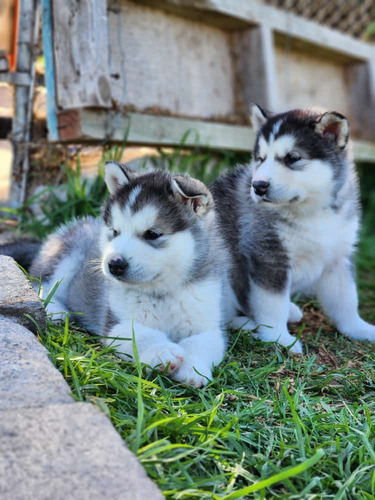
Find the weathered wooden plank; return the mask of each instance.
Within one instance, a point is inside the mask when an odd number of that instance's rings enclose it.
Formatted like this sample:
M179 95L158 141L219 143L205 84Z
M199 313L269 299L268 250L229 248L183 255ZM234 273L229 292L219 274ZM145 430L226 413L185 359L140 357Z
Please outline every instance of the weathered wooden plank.
M352 142L353 151L353 155L356 162L366 163L370 163L375 164L375 143L363 141L356 140Z
M205 122L193 120L130 113L126 115L115 114L101 110L72 110L59 113L59 127L61 140L68 142L96 142L106 140L117 142L122 142L129 126L129 133L127 141L129 145L177 146L181 144L181 140L187 131L191 131L183 144L188 148L198 145L216 150L230 150L242 152L251 151L255 140L255 134L251 127L227 125L219 123ZM353 141L353 149L355 161L375 163L375 143L360 141Z
M199 145L214 149L249 151L255 137L253 131L248 127L227 125L219 123L205 122L192 120L131 113L127 115L115 115L98 110L76 110L68 112L60 112L59 117L60 138L64 141L70 142L89 141L102 141L107 138L116 142L123 141L126 131L130 126L127 144L132 145L137 144L146 145L176 146L180 144L185 132L191 131L184 144L188 147Z
M375 141L375 59L369 62L354 65L347 69L347 82L349 93L349 100L351 111L351 128L354 135L358 136L367 141Z
M12 133L13 157L11 177L10 204L15 207L22 203L24 194L22 188L24 175L28 171L24 164L28 157L28 152L24 145L27 140L28 131L30 126L28 108L32 105L29 101L29 88L26 86L20 86L16 85L14 93L14 113ZM30 75L33 62L34 53L33 48L33 33L35 18L35 14L34 10L36 2L28 0L20 0L20 9L18 39L17 41L18 49L17 65L16 68L17 73L25 73Z
M342 64L335 61L320 58L310 54L304 54L298 51L290 50L290 48L277 46L275 52L278 80L279 104L278 110L286 110L294 108L307 108L318 107L337 111L351 119L350 94L347 83L347 65Z
M204 14L205 21L215 23L215 15L223 27L223 16L227 16L229 29L234 21L256 25L263 25L276 32L291 39L296 39L308 45L319 47L325 52L332 57L339 55L349 59L365 60L373 57L375 49L370 45L331 29L282 10L266 5L254 0L136 0L137 2L173 11L188 17L192 16L196 17L198 11Z
M237 106L240 111L249 110L250 106L254 102L270 110L277 110L279 106L278 101L278 89L276 68L274 54L274 45L272 31L263 26L259 26L245 30L238 31L233 34L233 47L236 69L236 82L238 87L236 91L238 98Z
M56 75L57 103L59 107L66 109L87 106L111 107L111 96L109 72L107 1L101 0L52 0L52 8L54 28L53 37Z
M227 116L234 113L233 67L229 32L205 24L203 19L198 22L125 0L121 0L118 4L120 8L119 12L110 11L108 15L110 41L111 63L110 67L112 98L121 105L125 102L132 110L144 112L151 108L164 115L173 114L205 119L217 116Z

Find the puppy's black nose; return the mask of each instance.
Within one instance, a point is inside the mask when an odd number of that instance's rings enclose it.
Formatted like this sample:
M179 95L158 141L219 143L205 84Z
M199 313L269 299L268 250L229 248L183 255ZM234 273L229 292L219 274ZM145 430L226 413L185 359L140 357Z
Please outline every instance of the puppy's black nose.
M109 270L112 275L117 276L121 276L127 268L129 264L126 260L119 256L117 256L108 261L108 266Z
M267 192L269 186L269 182L265 181L255 181L252 183L255 193L259 196L264 196Z

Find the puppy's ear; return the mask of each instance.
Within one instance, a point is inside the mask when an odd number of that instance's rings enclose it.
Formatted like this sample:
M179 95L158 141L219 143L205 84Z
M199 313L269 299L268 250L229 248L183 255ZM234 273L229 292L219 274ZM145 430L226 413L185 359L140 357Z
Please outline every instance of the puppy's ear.
M347 119L342 115L336 112L327 112L322 115L318 120L315 126L315 131L324 138L326 138L334 142L340 148L344 149L348 142L349 136L349 127Z
M171 188L175 198L186 205L195 212L198 217L202 217L208 213L213 207L214 203L212 195L206 186L201 182L195 179L186 176L173 176L171 183Z
M114 162L107 162L105 165L105 181L110 194L113 194L119 190L123 186L129 183L133 179L135 178L137 174L124 165Z
M257 132L258 132L263 125L265 124L268 119L270 115L269 113L256 104L252 104L250 108L250 117L252 125L256 133Z

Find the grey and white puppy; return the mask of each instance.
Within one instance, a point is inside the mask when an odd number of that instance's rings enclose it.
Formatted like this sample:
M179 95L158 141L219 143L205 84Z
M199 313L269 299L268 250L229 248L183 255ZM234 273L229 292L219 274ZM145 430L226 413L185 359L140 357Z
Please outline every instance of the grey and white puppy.
M104 207L102 219L88 218L74 221L51 235L42 248L30 271L30 275L42 278L44 288L47 292L57 280L63 279L47 310L55 314L79 312L84 314L75 316L76 321L96 334L112 337L103 339L104 344L115 343L119 356L129 359L133 357L132 332L134 333L140 361L152 366L169 367L169 373L175 380L199 387L205 385L212 375L211 368L222 360L225 348L222 314L222 294L225 253L217 228L213 199L208 189L199 181L183 175L173 175L160 171L137 175L122 165L110 162L105 169L105 177L110 195Z
M300 292L318 297L325 312L340 332L353 339L375 341L375 327L362 320L358 313L358 300L353 267L353 260L360 224L360 212L357 175L349 151L349 127L345 117L335 112L318 113L310 111L296 110L276 115L269 115L256 105L252 109L252 121L257 131L252 166L238 168L217 180L212 187L219 223L232 257L230 292L227 296L227 321L237 327L248 324L250 328L257 326L260 339L264 341L277 341L285 347L295 342L292 351L302 353L302 345L288 332L287 321L300 321L302 313L290 300L291 293Z

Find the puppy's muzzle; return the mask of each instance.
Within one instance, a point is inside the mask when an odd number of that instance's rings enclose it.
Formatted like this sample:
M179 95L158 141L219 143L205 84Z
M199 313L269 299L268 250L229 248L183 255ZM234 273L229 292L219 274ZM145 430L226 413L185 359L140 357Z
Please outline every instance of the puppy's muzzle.
M114 276L118 277L123 275L129 266L129 264L124 258L119 255L114 255L108 262L108 266L110 273Z
M267 193L269 186L270 183L267 181L254 181L252 184L255 194L259 196L265 196Z

